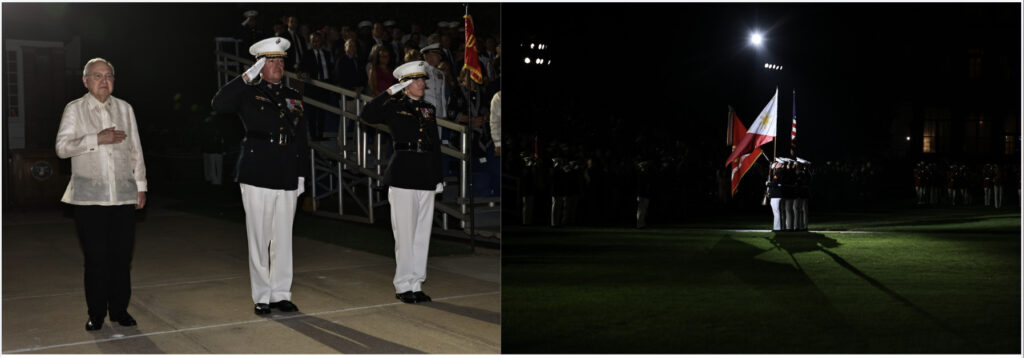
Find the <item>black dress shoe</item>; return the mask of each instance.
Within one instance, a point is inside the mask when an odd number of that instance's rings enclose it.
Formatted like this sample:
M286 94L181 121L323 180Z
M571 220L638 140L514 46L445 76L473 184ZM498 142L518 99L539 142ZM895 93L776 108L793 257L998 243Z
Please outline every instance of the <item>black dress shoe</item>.
M417 302L416 295L411 291L407 291L405 292L396 294L395 297L405 303L407 303L412 304Z
M269 303L269 307L272 308L278 309L283 312L293 312L298 311L298 307L293 303L287 300L283 300L281 301Z
M122 326L135 326L138 324L131 315L126 312L122 315L115 318L115 316L111 315L111 321L117 323Z
M413 293L413 294L416 300L416 302L431 302L431 298L422 291L417 291Z
M85 326L86 331L92 331L101 329L103 324L104 318L102 317L90 317Z
M255 314L260 315L270 314L271 310L269 305L264 303L257 303L254 308L254 310Z

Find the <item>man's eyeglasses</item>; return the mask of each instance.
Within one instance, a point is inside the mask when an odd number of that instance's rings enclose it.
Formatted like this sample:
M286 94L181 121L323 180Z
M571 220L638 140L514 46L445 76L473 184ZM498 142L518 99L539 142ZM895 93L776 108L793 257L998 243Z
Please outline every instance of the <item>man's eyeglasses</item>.
M89 77L96 81L104 80L113 81L114 79L114 75L112 74L104 74L94 73L89 75Z

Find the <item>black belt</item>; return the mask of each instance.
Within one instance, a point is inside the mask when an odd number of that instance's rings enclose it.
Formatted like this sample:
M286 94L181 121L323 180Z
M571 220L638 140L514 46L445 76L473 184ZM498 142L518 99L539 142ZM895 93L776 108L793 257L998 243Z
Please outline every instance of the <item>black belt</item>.
M290 134L278 132L279 133L271 133L260 131L247 131L245 136L245 140L264 140L276 145L284 146L294 141L294 137Z
M408 151L420 153L424 153L429 151L429 146L422 142L394 142L393 146L396 151Z

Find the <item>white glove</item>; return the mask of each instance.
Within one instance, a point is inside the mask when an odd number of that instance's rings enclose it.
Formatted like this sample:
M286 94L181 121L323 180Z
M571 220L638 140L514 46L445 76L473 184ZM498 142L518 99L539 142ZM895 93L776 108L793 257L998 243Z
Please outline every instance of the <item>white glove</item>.
M393 85L388 88L387 91L389 95L393 95L401 91L406 87L410 85L413 81L403 81L405 82L400 82Z
M305 192L304 183L304 177L299 177L298 180L298 185L297 192L296 196L300 195Z
M435 193L439 194L442 193L443 193L444 188L443 183L438 183L435 189Z
M255 79L257 75L259 75L266 62L266 57L263 57L254 63L254 65L244 72L243 80L247 83L251 82ZM244 79L248 78L248 80Z

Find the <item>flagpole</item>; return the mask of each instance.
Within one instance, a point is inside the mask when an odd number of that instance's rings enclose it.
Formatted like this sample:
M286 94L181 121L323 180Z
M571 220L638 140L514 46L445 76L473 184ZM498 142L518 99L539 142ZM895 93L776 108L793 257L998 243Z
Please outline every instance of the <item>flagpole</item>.
M795 102L796 94L795 87L793 90L793 96L792 100L793 104L792 116L791 151L791 155L795 160L796 156L796 144L795 140L796 128L796 100Z
M469 210L468 214L469 218L469 232L470 246L473 253L475 253L475 216L474 201L475 191L473 183L472 167L472 163L474 159L472 155L473 151L472 149L475 144L473 122L474 118L477 114L480 99L477 95L477 101L473 101L473 94L476 90L474 81L470 73L466 88L462 88L463 95L465 96L468 108L467 112L468 120L466 124L465 143L463 143L463 148L469 148L466 153L465 163L467 175L464 179L469 183L463 183L464 187L469 188L467 195ZM466 24L466 17L468 17L468 3L464 3L465 13L462 23ZM470 30L467 25L466 33L469 34Z
M733 145L733 131L733 120L732 122L733 114L733 109L730 105L728 108L727 121L727 131L726 146L729 147Z
M773 160L778 157L777 156L777 152L778 134L778 127L777 123L778 119L776 117L776 123L775 130L776 128L775 136L775 140L773 140ZM778 92L778 88L777 86L776 93L777 94ZM778 101L778 97L774 100ZM778 105L776 101L776 106Z

